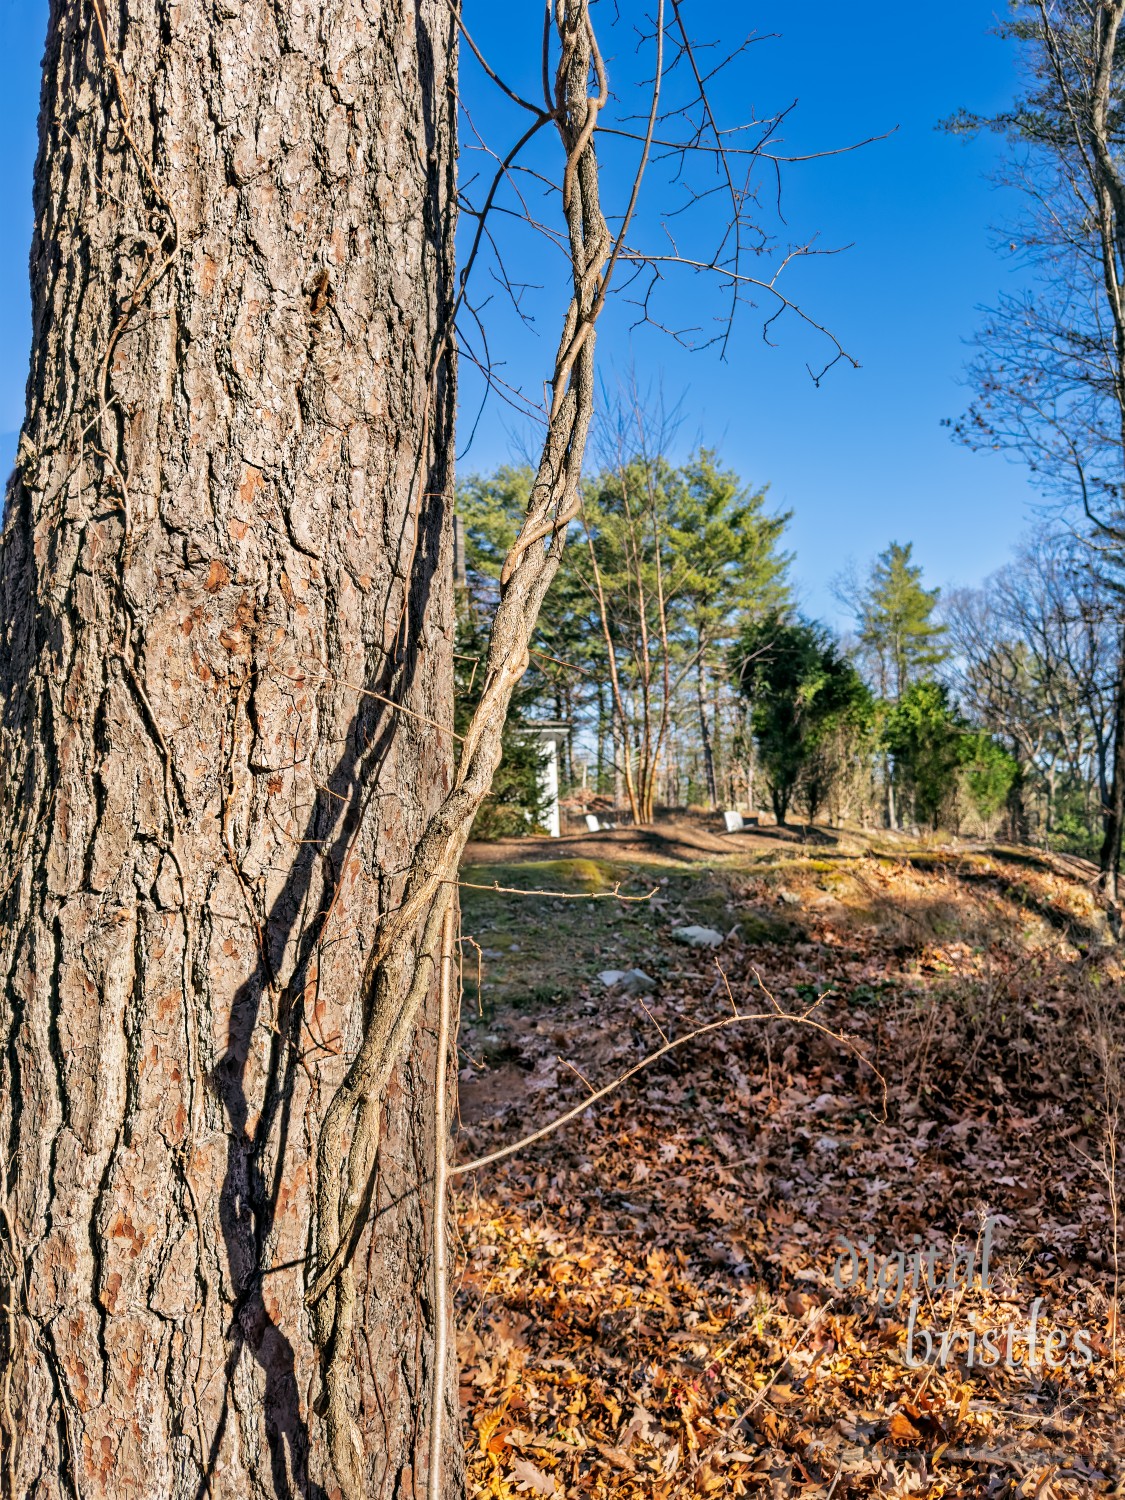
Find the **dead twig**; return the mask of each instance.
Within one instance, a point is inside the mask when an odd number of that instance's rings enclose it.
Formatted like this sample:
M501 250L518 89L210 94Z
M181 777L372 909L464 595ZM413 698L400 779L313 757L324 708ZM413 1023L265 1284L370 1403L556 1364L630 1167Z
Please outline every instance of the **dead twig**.
M529 897L546 897L562 900L589 900L614 899L629 903L647 902L656 895L659 887L654 887L644 895L623 895L620 891L621 881L617 882L611 890L591 892L568 892L534 888L528 889L503 886L496 882L489 884L457 880L455 884L461 888L480 890Z
M538 1129L510 1144L471 1161L454 1165L449 1169L450 1177L459 1177L492 1165L526 1149L582 1115L586 1110L615 1092L640 1073L672 1053L696 1041L732 1026L747 1023L781 1020L801 1025L808 1025L839 1042L868 1064L881 1080L882 1074L846 1037L811 1019L810 1012L787 1012L774 1001L772 1010L760 1012L737 1012L697 1027L648 1054L616 1078L570 1109Z

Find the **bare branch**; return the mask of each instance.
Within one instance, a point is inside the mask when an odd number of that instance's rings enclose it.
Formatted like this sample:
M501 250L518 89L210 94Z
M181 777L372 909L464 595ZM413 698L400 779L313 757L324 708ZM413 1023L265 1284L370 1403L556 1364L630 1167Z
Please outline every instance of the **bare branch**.
M801 1012L790 1012L781 1008L756 974L761 986L772 1002L772 1009L762 1012L737 1012L695 1028L646 1055L630 1068L567 1111L515 1142L468 1162L452 1165L449 1170L450 1177L462 1176L499 1162L526 1149L576 1119L649 1067L683 1047L732 1026L753 1022L780 1021L810 1026L850 1049L883 1083L885 1097L886 1085L879 1070L842 1035L813 1020L812 1012L821 1001Z

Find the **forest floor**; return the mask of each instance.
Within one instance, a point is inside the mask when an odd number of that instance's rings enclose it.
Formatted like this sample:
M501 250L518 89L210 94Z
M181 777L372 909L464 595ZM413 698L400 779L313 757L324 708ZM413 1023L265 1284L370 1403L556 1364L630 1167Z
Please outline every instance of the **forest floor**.
M712 1022L731 1021L671 1051L577 1119L511 1158L458 1178L461 1389L471 1493L481 1496L1125 1495L1125 1331L1117 1335L1115 1215L1121 1058L1123 965L1083 864L1020 850L817 837L817 844L753 835L699 850L700 830L670 828L660 841L626 830L589 839L473 847L462 879L464 956L458 1157L462 1163L523 1137L666 1044ZM599 971L636 967L655 981L651 992L631 996L598 980ZM723 933L714 950L686 947L671 930L694 922ZM806 1019L733 1020L776 1007ZM979 1287L980 1254L991 1241L988 1288ZM617 886L638 901L586 898ZM560 892L523 898L490 886ZM869 1265L888 1288L867 1287Z

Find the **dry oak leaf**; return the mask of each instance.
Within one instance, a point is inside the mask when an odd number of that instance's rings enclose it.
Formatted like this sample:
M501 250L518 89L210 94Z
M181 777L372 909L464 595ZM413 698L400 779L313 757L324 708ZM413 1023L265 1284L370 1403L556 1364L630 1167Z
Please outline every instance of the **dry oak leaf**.
M539 1496L552 1497L557 1493L555 1481L541 1470L532 1462L517 1455L513 1458L512 1469L512 1476L520 1492L531 1492Z
M948 1442L948 1435L937 1418L909 1403L902 1403L899 1410L891 1418L887 1434L890 1441L898 1446L908 1447L925 1445L935 1441Z
M513 1425L507 1414L507 1403L490 1411L484 1413L476 1424L480 1451L486 1454L497 1454L502 1451L507 1441L507 1437Z

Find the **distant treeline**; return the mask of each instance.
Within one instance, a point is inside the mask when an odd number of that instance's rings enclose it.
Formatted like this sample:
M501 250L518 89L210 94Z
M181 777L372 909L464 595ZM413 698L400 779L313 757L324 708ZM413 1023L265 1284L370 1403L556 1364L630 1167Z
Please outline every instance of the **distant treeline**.
M501 773L477 829L483 836L529 830L541 819L538 748L522 728L536 719L566 720L573 728L561 765L564 794L609 797L638 823L650 822L657 806L769 806L778 819L929 827L1031 840L1089 854L1099 845L1112 761L1115 651L1114 598L1098 581L1086 548L1045 532L981 588L942 595L924 584L909 545L891 544L862 576L842 577L835 586L855 625L843 638L797 611L785 532L791 514L769 509L766 490L746 486L711 450L701 450L681 465L634 453L590 478L555 581L542 609L530 666L514 705ZM500 566L527 506L531 471L509 466L461 484L457 501L465 564L459 599L458 715L467 720L483 677L483 626L498 589Z

